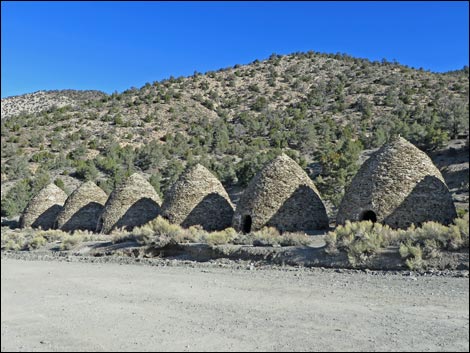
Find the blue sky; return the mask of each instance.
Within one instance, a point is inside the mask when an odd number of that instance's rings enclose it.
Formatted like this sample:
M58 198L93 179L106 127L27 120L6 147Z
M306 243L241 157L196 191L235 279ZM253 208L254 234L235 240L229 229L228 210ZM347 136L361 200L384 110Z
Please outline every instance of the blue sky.
M59 89L97 89L110 93L173 76L188 76L196 71L203 72L268 58L271 53L284 54L311 50L327 53L343 53L373 60L395 60L406 65L438 72L460 69L469 61L469 6L466 2L235 2L25 2L1 1L1 96L5 97L42 90Z

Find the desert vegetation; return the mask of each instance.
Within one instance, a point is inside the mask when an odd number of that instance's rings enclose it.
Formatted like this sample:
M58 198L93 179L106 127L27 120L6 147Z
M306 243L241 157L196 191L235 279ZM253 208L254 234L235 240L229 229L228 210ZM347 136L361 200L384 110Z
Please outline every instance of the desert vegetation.
M334 254L340 251L346 252L351 265L359 265L385 248L391 246L398 247L401 257L406 261L406 265L411 269L421 269L426 267L428 260L438 257L442 251L457 251L469 248L469 213L460 218L456 218L452 224L447 226L434 222L425 222L419 228L413 225L406 229L393 229L386 225L369 221L354 222L346 221L345 225L340 225L325 236L326 250L329 254Z
M116 229L109 235L99 234L88 231L77 230L72 233L59 230L41 230L31 228L13 229L2 227L1 249L17 251L37 249L48 244L56 244L55 250L68 250L78 244L89 241L104 241L116 243L121 243L129 241L134 242L142 246L164 246L170 243L202 243L212 245L228 244L262 246L295 246L308 245L312 238L304 233L281 233L273 227L266 227L258 231L247 234L238 233L232 228L227 228L221 231L207 232L199 226L193 226L186 228L173 224L160 216L146 224L129 231L122 229Z
M262 247L286 247L291 246L302 247L311 245L315 238L302 232L287 232L281 233L273 227L265 227L247 234L240 233L231 228L210 232L204 230L199 226L184 228L159 216L145 225L130 230L116 229L109 236L80 230L70 233L59 230L39 230L30 228L16 229L2 227L1 250L25 251L46 247L54 251L70 250L85 242L104 242L117 244L128 242L140 247L163 247L176 244L201 243L213 246L229 244ZM399 253L407 267L412 270L421 270L429 267L429 261L442 256L443 252L469 251L469 213L460 218L456 218L451 225L445 226L435 222L427 222L418 227L412 226L407 229L395 230L386 225L369 221L353 222L347 221L345 225L339 226L324 236L326 255L335 256L342 252L346 253L351 266L356 267L366 264L367 260L378 255L385 249L393 249Z
M41 230L30 228L14 229L10 229L6 227L2 227L2 231L1 244L2 250L9 250L18 251L31 250L43 247L47 244L57 245L56 250L68 250L77 244L89 241L102 241L108 239L103 235L94 233L87 231L83 231L79 230L72 233L65 232L60 230Z
M136 241L142 245L156 245L163 246L170 242L181 243L204 243L212 245L232 244L241 245L266 246L294 246L307 245L311 242L311 238L304 233L300 233L290 232L281 234L279 231L272 227L266 227L260 230L246 234L239 233L232 228L227 228L223 230L210 232L204 230L199 226L192 226L186 229L178 225L172 224L162 217L157 217L156 219L141 227L137 227L131 232L126 232L118 231L112 235L114 242L119 242L131 240Z
M108 194L135 171L146 174L158 194L163 195L187 167L199 163L214 173L227 189L245 186L267 161L284 152L298 163L315 183L328 207L335 209L341 200L345 189L358 169L358 158L363 150L378 147L395 135L400 135L428 153L440 148L451 139L468 134L468 68L442 74L419 70L386 61L374 62L341 54L327 54L308 52L282 56L274 54L265 60L186 77L170 78L109 95L94 91L83 93L72 91L42 92L39 100L33 96L12 97L2 101L2 111L8 104L8 113L2 114L1 135L2 216L12 217L20 213L34 194L43 186L54 181L69 194L76 182L93 181ZM38 104L46 99L47 105Z
M386 61L374 62L341 54L306 52L282 56L274 54L265 60L185 77L173 77L109 95L96 91L49 91L2 99L1 141L2 217L12 218L19 215L34 196L47 185L53 185L65 197L85 181L93 182L108 195L126 186L126 180L137 173L143 177L153 198L165 201L164 197L187 168L201 164L220 181L230 197L243 190L266 163L284 154L300 166L300 174L312 180L323 202L330 220L334 218L347 187L370 152L399 135L432 157L451 190L460 217L448 226L430 222L397 231L379 223L365 222L347 223L326 234L326 251L331 254L346 253L352 266L357 266L386 248L395 248L410 268L423 268L442 252L468 249L468 215L462 218L468 208L468 67L448 73L434 73ZM87 241L132 241L140 246L174 243L234 244L260 246L307 246L312 238L303 233L282 233L269 226L243 234L231 228L215 231L207 231L198 226L182 227L159 217L132 230L113 229L111 237L77 230L71 234L57 230L10 229L2 226L2 249L24 250L48 247L65 250ZM465 142L458 149L448 146L445 152L441 149L455 139Z

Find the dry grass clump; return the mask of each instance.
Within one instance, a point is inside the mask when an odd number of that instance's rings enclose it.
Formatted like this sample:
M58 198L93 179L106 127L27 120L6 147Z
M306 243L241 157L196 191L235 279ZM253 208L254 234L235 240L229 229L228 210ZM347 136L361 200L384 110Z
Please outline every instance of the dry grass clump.
M25 228L20 230L18 229L13 230L7 227L1 227L1 246L2 250L9 250L18 251L26 248L26 244L28 239L33 237L29 234L35 231L31 228Z
M252 241L252 245L257 246L271 246L276 245L278 244L278 240L280 236L280 233L276 228L272 227L263 227L263 228L250 234L250 240Z
M339 251L346 251L350 262L354 266L364 263L370 257L377 253L377 251L390 245L398 238L398 233L386 225L369 221L354 222L346 221L344 225L338 226L335 230L328 233L325 237L326 247L326 251L331 254L337 253Z
M333 254L339 251L345 251L352 266L362 264L381 249L391 245L400 247L400 254L410 269L418 269L426 266L426 260L438 257L441 251L457 251L469 247L469 221L468 214L461 218L456 218L453 224L446 226L436 222L425 222L419 227L411 226L405 230L395 230L386 225L369 221L355 222L346 222L344 226L339 226L333 231L329 232L325 238L327 252Z
M209 232L205 231L199 226L192 226L186 229L176 224L171 223L163 217L159 216L141 227L137 227L131 232L126 232L122 230L113 232L113 242L135 241L142 245L153 245L158 244L162 246L172 241L178 243L204 243L218 245L232 242L236 238L237 234L233 228L228 228L221 231Z
M48 230L40 230L36 232L38 236L44 237L47 241L49 243L58 241L62 241L64 237L68 236L68 233L61 230L55 229L52 229Z
M15 251L26 250L31 250L36 249L46 244L47 240L36 230L30 227L25 228L21 229L15 229L13 230L6 227L2 227L1 234L1 246L2 250L11 250Z
M19 242L12 239L9 239L9 240L4 243L6 244L2 244L2 249L8 250L17 251L21 250L22 246Z
M469 248L469 214L468 212L461 218L457 218L454 222L455 226L459 229L461 236L462 242L462 246L465 248Z
M457 251L469 248L469 218L468 213L461 218L455 218L453 225L445 226L435 222L426 222L420 228L411 227L401 233L401 237L400 250L400 254L410 269L421 269L427 266L426 261L440 256L440 252L444 250L451 251Z
M422 246L428 245L432 246L436 246L440 249L452 251L460 250L466 246L468 247L468 234L465 242L465 234L462 234L461 229L462 228L455 224L455 223L449 226L445 226L436 222L425 222L422 226L417 228L413 226L402 232L401 237L409 241L414 244L418 244Z
M73 234L74 235L70 235L64 238L61 243L60 248L62 251L67 250L69 250L76 246L79 243L84 241L80 236Z
M181 242L195 242L194 229L185 229L178 225L172 224L161 216L159 216L142 226L134 228L131 232L126 232L125 230L121 229L115 231L111 234L114 243L124 242L125 241L135 241L141 245L160 244L165 244L173 239L174 241L181 240Z
M310 237L303 233L285 233L281 235L277 229L273 227L266 227L258 231L247 234L238 233L235 229L229 228L219 231L210 232L206 231L199 226L192 226L187 229L175 224L171 223L163 217L160 216L141 227L137 227L131 232L127 232L122 230L114 231L112 235L113 242L117 243L128 241L135 241L142 245L165 245L171 241L177 243L204 243L212 245L233 244L261 246L291 246L306 245L310 243Z
M26 250L31 250L39 248L47 244L47 239L38 231L30 227L22 229L18 229L12 230L7 228L2 227L1 236L1 246L2 250L11 250L15 251Z
M174 238L184 230L180 225L172 224L160 216L148 223L147 222L147 226L154 232L154 236L161 237L165 237Z
M1 245L2 249L18 251L23 250L32 250L40 248L52 243L60 243L60 250L68 250L72 248L76 245L88 241L99 241L109 239L109 237L87 231L76 231L72 234L59 230L39 230L31 228L16 229L12 230L5 227L2 228Z
M136 236L134 236L133 232L126 231L125 229L119 228L111 231L109 235L109 237L114 244L121 243L129 241L136 241ZM139 228L135 228L134 231L135 231Z
M69 250L81 243L91 241L111 240L115 243L127 241L134 241L141 245L163 246L170 243L203 243L213 245L231 244L261 246L292 246L309 245L312 238L304 233L280 233L275 227L266 227L248 234L237 233L232 227L221 231L207 232L199 226L193 226L186 229L172 223L160 216L142 226L134 228L131 232L122 229L114 230L111 237L86 231L76 231L72 234L59 230L39 230L31 228L13 229L2 227L1 244L2 250L32 250L40 248L52 243L60 243L60 250ZM434 222L427 222L419 227L412 226L405 230L395 230L386 225L369 221L355 222L347 221L344 226L339 226L325 236L327 254L334 254L340 251L346 252L351 265L356 266L366 264L367 260L388 246L399 246L399 253L408 267L413 270L425 268L430 260L441 256L441 251L457 251L469 248L469 217L467 213L464 217L455 219L453 224L447 226Z
M423 257L423 251L419 245L413 245L411 241L407 241L407 242L400 244L399 253L400 251L400 256L404 259L407 266L410 270L415 270L423 268L424 264Z
M61 241L60 250L69 250L81 243L91 241L104 241L109 240L109 236L101 234L94 233L90 231L84 230L77 230L71 234L67 233L62 237Z
M311 237L306 234L307 233L297 232L294 232L290 233L283 233L279 243L282 246L301 246L299 245L307 246L311 244Z
M238 233L236 237L231 241L235 244L243 245L264 246L294 246L309 245L311 242L311 238L307 234L300 232L285 232L281 234L276 228L272 227L263 227L262 229L246 234Z
M46 239L43 236L39 235L35 235L26 245L29 251L30 250L37 249L42 247L46 245L48 243Z
M220 231L210 232L206 232L202 236L202 238L203 242L208 244L215 245L219 245L233 243L238 238L239 234L232 228L227 228L225 229Z

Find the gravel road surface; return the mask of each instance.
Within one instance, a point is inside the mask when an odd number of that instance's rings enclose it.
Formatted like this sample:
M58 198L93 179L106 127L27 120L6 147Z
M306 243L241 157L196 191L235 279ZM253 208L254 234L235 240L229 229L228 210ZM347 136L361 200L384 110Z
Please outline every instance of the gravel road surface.
M33 261L1 259L1 351L252 351L469 351L469 278L393 274L377 274L317 269L239 269L228 267L155 267L136 265Z

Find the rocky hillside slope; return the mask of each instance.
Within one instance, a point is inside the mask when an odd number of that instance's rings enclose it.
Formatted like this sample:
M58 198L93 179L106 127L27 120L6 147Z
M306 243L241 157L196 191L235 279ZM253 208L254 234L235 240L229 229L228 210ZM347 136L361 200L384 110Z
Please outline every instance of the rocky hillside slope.
M31 114L40 113L46 111L51 111L66 106L79 107L82 102L90 100L99 100L107 95L103 92L91 90L87 91L67 90L59 90L55 91L42 91L16 96L8 97L1 100L1 115L2 119L22 114Z
M357 170L359 157L364 150L377 148L395 134L400 134L428 153L434 153L447 146L450 140L460 138L468 146L468 117L469 83L468 68L443 74L414 69L388 61L372 62L342 54L325 54L309 52L280 56L274 54L265 60L205 73L147 83L142 87L108 95L99 92L55 91L2 99L1 159L2 185L9 185L11 191L2 193L2 215L11 215L18 212L33 192L50 179L60 179L56 182L68 189L84 180L93 180L108 192L134 171L144 172L158 191L164 193L186 166L199 162L214 172L229 190L241 190L264 163L283 151L295 159L309 174L332 209L339 203L345 187ZM468 176L460 188L468 193Z

